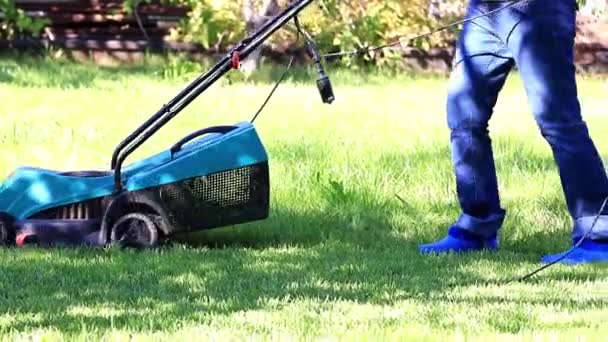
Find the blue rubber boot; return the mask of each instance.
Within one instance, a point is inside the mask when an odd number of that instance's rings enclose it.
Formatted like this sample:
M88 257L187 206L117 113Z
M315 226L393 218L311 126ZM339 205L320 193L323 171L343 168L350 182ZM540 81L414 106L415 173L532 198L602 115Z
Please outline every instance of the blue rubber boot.
M494 237L487 239L482 238L464 230L454 227L449 229L447 236L440 240L433 243L419 245L419 251L424 254L459 253L463 253L472 251L489 250L496 250L499 246L498 238Z
M596 242L588 240L583 242L571 251L570 250L557 254L544 256L541 260L545 263L554 263L559 260L557 263L571 265L593 263L608 263L608 242ZM559 259L563 258L563 260Z

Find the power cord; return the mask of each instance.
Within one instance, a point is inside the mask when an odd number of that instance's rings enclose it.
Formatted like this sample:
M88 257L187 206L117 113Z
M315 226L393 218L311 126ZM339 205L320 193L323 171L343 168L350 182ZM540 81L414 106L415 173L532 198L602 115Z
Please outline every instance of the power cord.
M597 222L605 209L608 202L608 197L606 197L601 207L596 215L594 220L590 227L586 231L582 237L572 247L560 257L552 262L544 265L520 277L514 278L510 280L500 280L484 281L480 284L484 286L496 285L500 285L502 286L517 283L523 282L531 278L541 272L558 263L563 260L571 254L572 254L574 250L582 244L592 232ZM455 287L469 285L461 282L456 282L454 283L448 284L448 287L454 288ZM401 201L405 201L398 196L397 196ZM476 285L480 285L479 283Z
M520 282L524 281L567 258L574 250L580 246L593 231L596 224L603 212L608 202L608 197L606 197L592 224L585 233L572 248L557 259L552 262L542 266L527 274L514 280ZM490 15L506 9L518 3L533 1L537 0L512 0L506 5L488 12L469 18L460 20L437 28L428 32L409 38L408 41L422 38L476 19L489 16ZM326 54L319 56L323 59L339 57L357 55L380 50L402 44L401 38L399 41L375 47L347 52L341 52ZM253 123L269 101L291 67L293 60L293 56L289 64L260 108L251 121ZM296 16L295 21L297 29L297 38L299 41L300 33L304 34L310 44L312 39L301 30L297 17ZM496 2L504 0L488 0L488 2ZM396 197L403 201L399 196Z
M291 59L288 65L284 71L283 72L279 80L278 80L273 88L259 109L253 117L251 121L252 124L258 116L263 110L271 98L278 87L285 77L287 73L290 69L292 65L294 58L295 57L291 57Z
M261 106L258 110L254 115L251 121L252 124L255 120L263 110L273 95L276 90L287 74L287 73L290 69L294 60L294 57L291 57L290 61L288 65L277 82ZM300 29L297 29L296 44L300 39ZM297 27L299 28L299 23L297 15L295 18L294 16L294 21Z
M543 266L517 279L518 282L524 281L528 279L546 269L558 263L563 260L571 254L577 248L581 245L592 232L597 222L604 211L605 207L608 202L608 197L606 197L592 224L585 233L578 241L569 251L565 253L559 258L554 261Z
M323 67L321 54L318 51L315 43L310 34L302 28L297 16L294 17L294 21L296 32L296 44L302 35L305 38L307 50L313 59L319 78L317 81L317 87L324 103L331 103L335 100L332 87ZM252 124L258 116L263 110L290 69L294 60L293 56L288 65L279 79L251 121Z
M138 0L135 4L133 9L134 11L134 15L136 19L136 21L140 30L144 36L146 40L148 47L149 48L150 48L151 42L150 38L146 30L143 25L142 21L139 15L138 9L140 4L142 0Z
M538 0L511 0L508 4L498 8L473 17L464 19L439 27L428 32L411 37L404 40L410 41L426 37L434 34L457 26L461 24L475 20L480 18L489 16L493 14L506 9L518 3L525 2L536 1ZM323 59L357 55L361 55L370 52L378 51L399 45L403 45L402 35L397 41L376 47L350 51L344 51L322 55ZM485 2L503 2L506 0L488 0Z

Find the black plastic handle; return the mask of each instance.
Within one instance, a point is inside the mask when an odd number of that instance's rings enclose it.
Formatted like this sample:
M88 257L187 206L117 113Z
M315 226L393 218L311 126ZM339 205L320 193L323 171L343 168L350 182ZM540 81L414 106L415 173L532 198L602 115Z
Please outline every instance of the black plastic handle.
M237 128L237 126L229 125L223 125L221 126L214 126L202 129L194 132L188 135L181 139L175 144L170 149L172 155L181 150L184 144L194 139L206 134L212 133L216 133L225 134Z
M332 104L335 99L335 97L330 80L325 74L320 74L320 78L317 81L317 86L322 99L323 103Z

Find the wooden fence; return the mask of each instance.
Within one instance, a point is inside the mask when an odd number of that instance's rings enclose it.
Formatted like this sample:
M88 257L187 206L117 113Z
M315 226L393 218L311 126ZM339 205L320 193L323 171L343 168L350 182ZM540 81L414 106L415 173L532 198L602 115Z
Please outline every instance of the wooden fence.
M203 49L194 44L170 42L167 38L171 28L176 27L179 21L187 16L189 8L163 6L156 0L149 4L141 4L138 9L140 24L134 15L129 15L124 11L120 0L16 0L17 6L33 17L45 18L50 21L40 39L13 42L12 46L18 48L27 48L33 45L56 46L76 57L91 59L101 62L123 62L141 58L146 50L155 52L162 51L186 51L190 53L204 53ZM583 70L608 73L608 19L600 20L579 12L577 30L576 57L578 67ZM417 69L429 69L437 71L447 71L450 65L451 49L437 51L404 51L404 61L408 66Z
M84 54L107 53L116 57L122 56L126 58L132 53L142 53L147 50L156 52L169 50L178 51L193 51L199 48L193 44L183 44L171 42L167 40L171 28L175 28L179 21L186 17L189 8L163 6L156 2L139 4L138 9L139 23L136 16L125 13L121 0L16 0L17 7L25 11L29 17L46 18L49 22L39 39L29 39L13 42L13 46L20 48L39 46L54 46L68 51L79 52Z

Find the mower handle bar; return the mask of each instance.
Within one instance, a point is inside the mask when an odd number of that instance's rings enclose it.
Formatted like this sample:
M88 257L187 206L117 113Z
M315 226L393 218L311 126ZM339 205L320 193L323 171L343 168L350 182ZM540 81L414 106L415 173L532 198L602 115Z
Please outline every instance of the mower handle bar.
M188 135L181 139L171 147L170 151L171 155L172 155L180 151L185 144L194 139L206 134L213 133L225 134L237 128L237 126L231 125L223 125L219 126L214 126L198 130Z
M159 111L152 116L120 143L114 151L112 158L111 167L114 171L115 192L123 191L121 172L122 165L127 157L147 140L163 126L177 115L190 103L226 73L232 69L232 60L234 53L238 53L241 60L246 58L275 32L297 15L305 8L313 2L313 0L301 0L291 4L283 12L267 22L258 30L244 39L208 71L198 77L169 102L161 107Z

